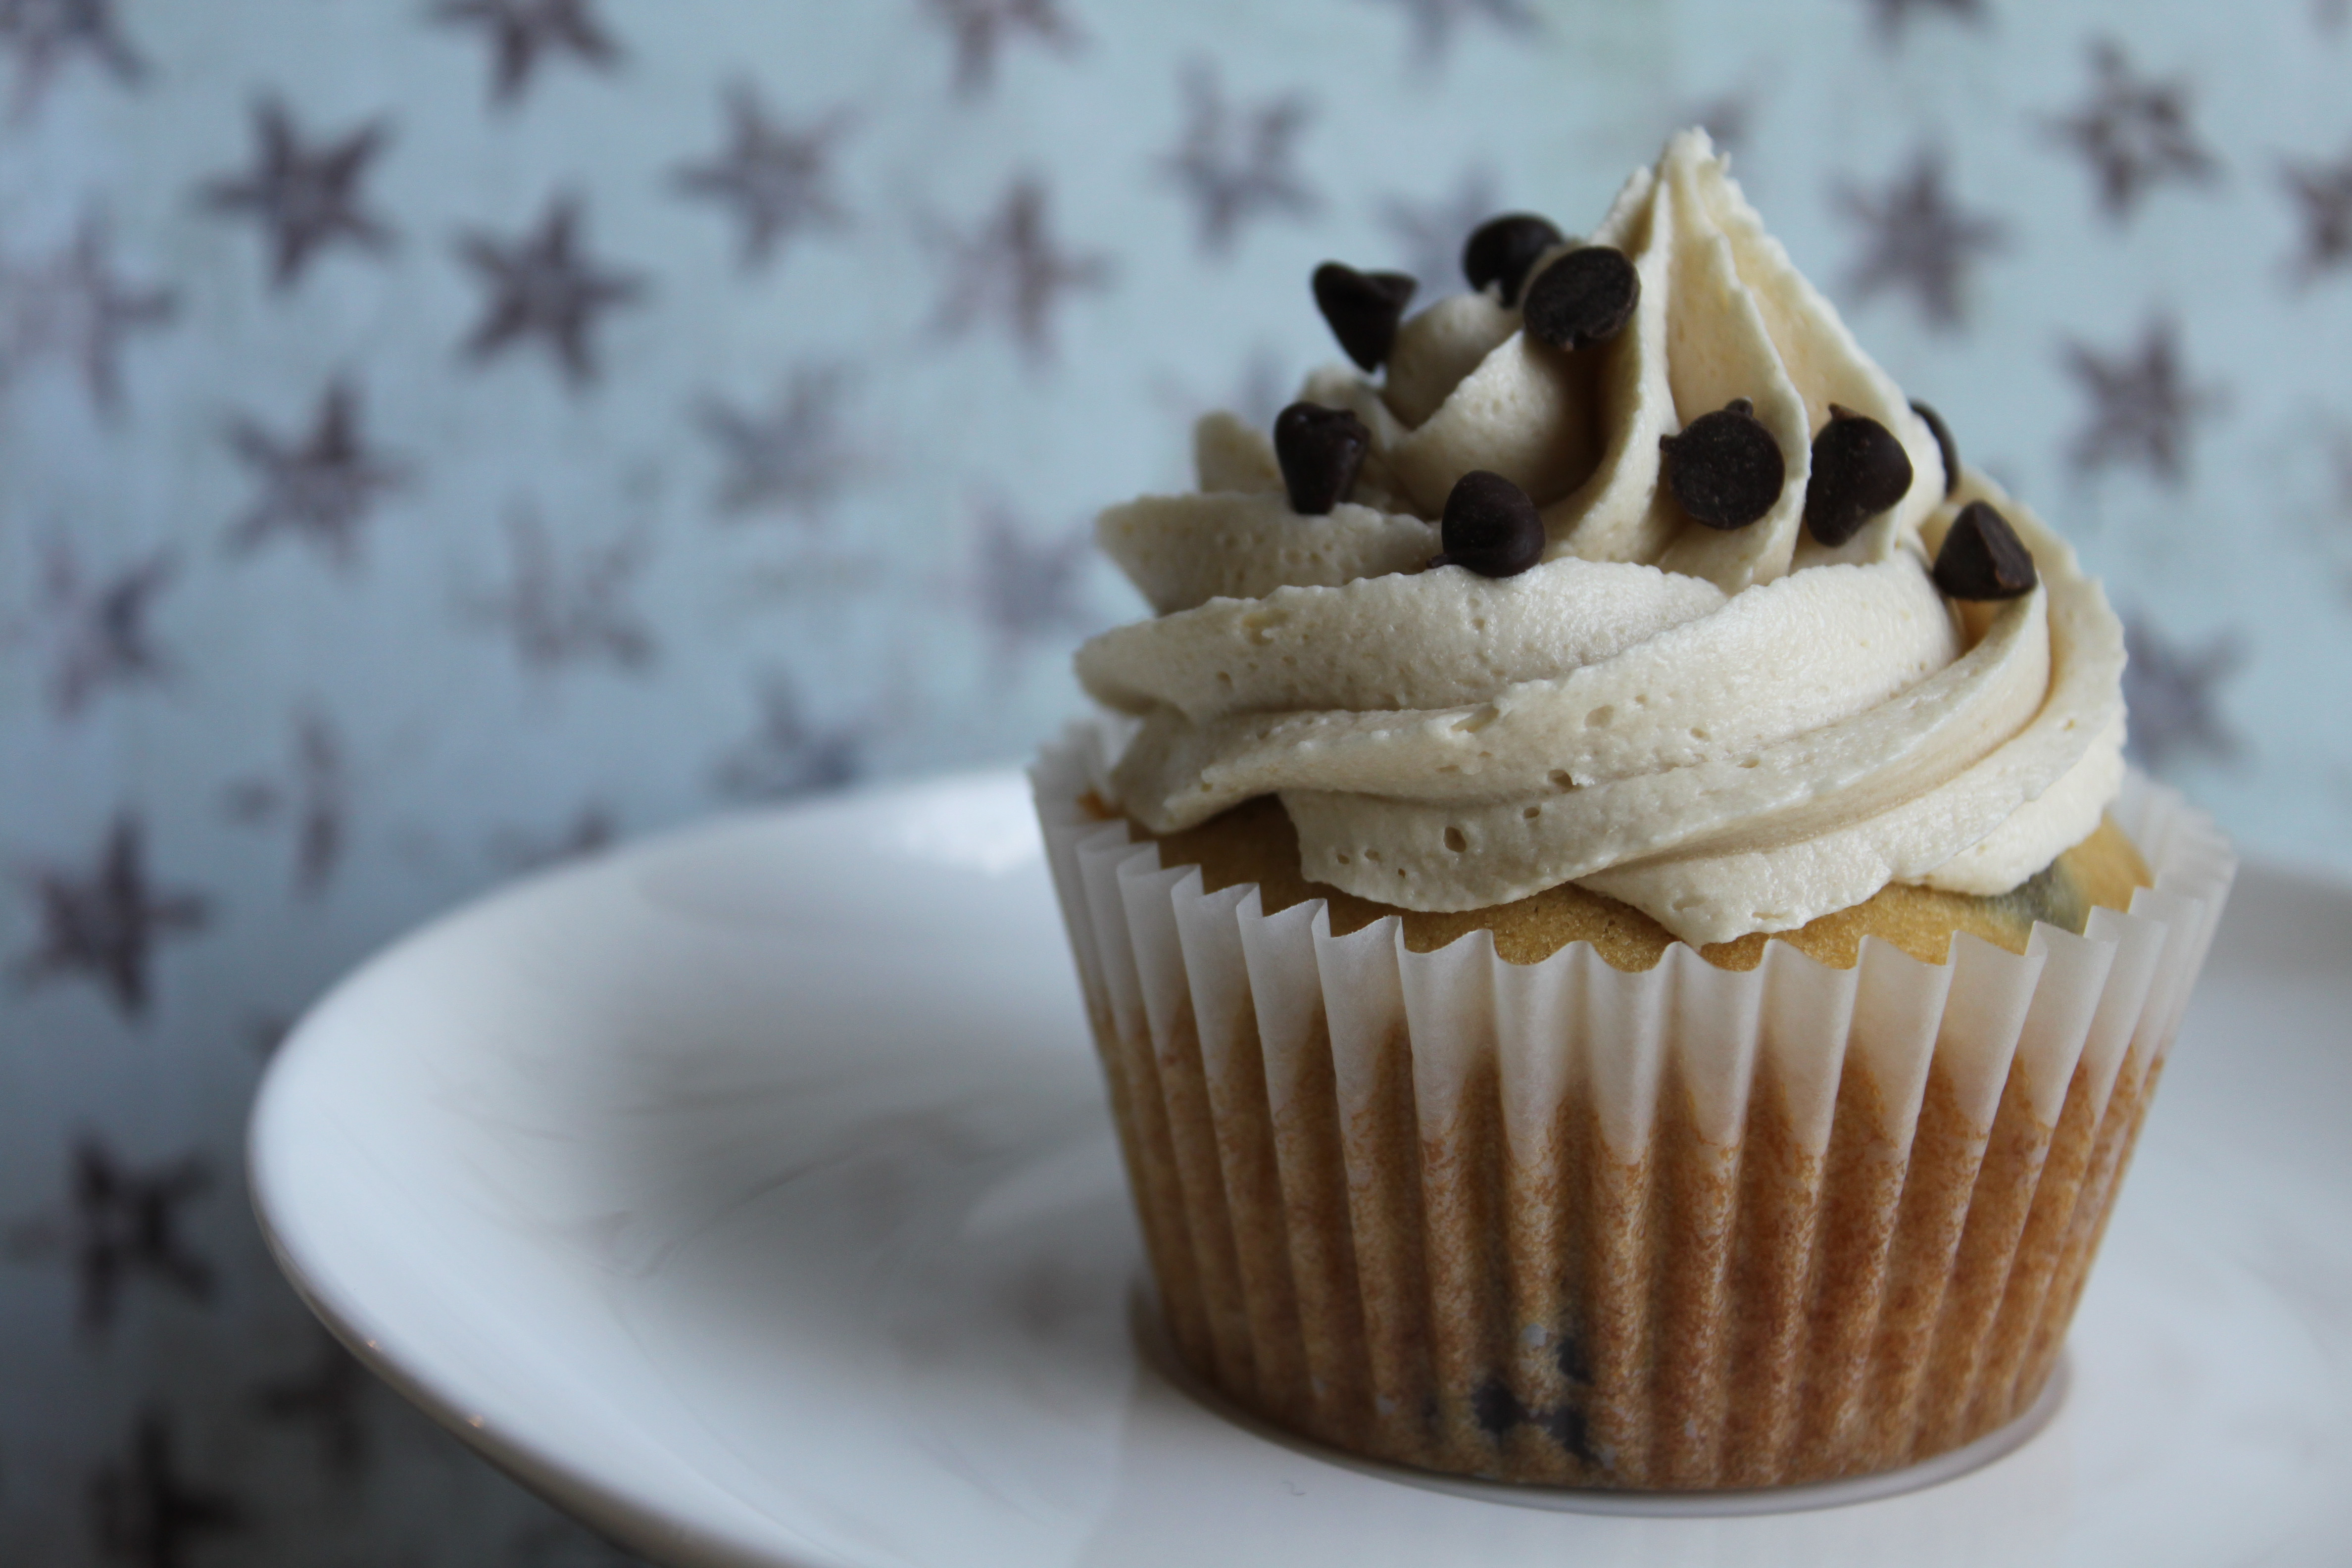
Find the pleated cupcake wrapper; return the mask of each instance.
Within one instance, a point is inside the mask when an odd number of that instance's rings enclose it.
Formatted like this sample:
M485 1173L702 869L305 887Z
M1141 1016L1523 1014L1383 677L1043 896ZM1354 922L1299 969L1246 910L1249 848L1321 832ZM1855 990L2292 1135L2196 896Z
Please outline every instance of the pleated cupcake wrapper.
M1679 943L1650 972L1619 973L1581 942L1530 966L1501 962L1485 931L1427 953L1409 952L1395 917L1335 936L1320 900L1266 915L1255 885L1205 894L1198 868L1161 868L1157 848L1078 806L1106 776L1105 737L1080 726L1032 770L1047 846L1170 1336L1189 1365L1231 1397L1278 1423L1353 1452L1427 1468L1536 1482L1619 1488L1757 1487L1873 1472L1958 1447L2027 1410L2052 1371L2153 1087L2210 942L2237 862L2224 838L2175 793L2133 774L2114 811L2157 875L2126 913L2095 909L2084 936L2038 924L2022 956L1963 933L1939 966L1869 938L1854 968L1834 971L1777 942L1753 972L1719 971Z

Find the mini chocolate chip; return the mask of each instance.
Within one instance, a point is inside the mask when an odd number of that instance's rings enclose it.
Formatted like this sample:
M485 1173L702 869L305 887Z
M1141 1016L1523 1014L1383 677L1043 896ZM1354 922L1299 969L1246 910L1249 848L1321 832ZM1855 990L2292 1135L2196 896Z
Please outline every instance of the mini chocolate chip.
M1370 431L1354 412L1301 402L1286 406L1277 417L1274 428L1275 447L1292 510L1303 515L1324 515L1348 498L1370 444Z
M1710 528L1729 531L1748 526L1765 515L1778 500L1786 478L1785 460L1774 437L1753 414L1751 403L1743 397L1691 422L1679 436L1660 437L1666 477L1684 510L1696 521Z
M1388 358L1403 310L1417 289L1417 281L1408 275L1390 272L1362 273L1338 262L1327 262L1317 268L1312 278L1312 290L1318 306L1345 352L1362 370L1377 369Z
M1569 252L1538 275L1528 288L1523 314L1526 330L1540 341L1568 351L1613 337L1629 322L1641 297L1639 273L1623 252L1606 246L1587 246Z
M1832 404L1830 421L1814 436L1803 515L1805 525L1819 542L1832 549L1848 542L1868 520L1896 505L1908 491L1914 478L1913 465L1898 439L1879 421Z
M1937 443L1945 473L1945 494L1948 497L1956 493L1960 484L1960 468L1956 442L1948 426L1937 412L1925 403L1915 400L1908 405L1928 426Z
M2037 575L2031 554L2006 519L1987 502L1973 500L1961 510L1938 550L1932 574L1937 587L1948 597L1969 601L1993 601L2019 597L2036 586Z
M1565 1451L1595 1468L1603 1468L1601 1460L1591 1444L1584 1413L1575 1406L1564 1405L1552 1410L1538 1412L1530 1419Z
M1463 248L1462 268L1472 290L1481 290L1490 282L1500 282L1500 303L1507 308L1516 303L1528 271L1545 250L1564 242L1565 237L1552 223L1538 215L1517 213L1491 218L1473 231Z
M1534 503L1521 489L1504 476L1485 470L1472 470L1456 481L1444 504L1442 525L1442 552L1431 560L1430 566L1461 565L1487 577L1515 576L1538 563L1548 539L1542 520Z
M1594 1380L1590 1365L1576 1335L1563 1328L1559 1334L1554 1354L1555 1363L1563 1378L1573 1384L1591 1384Z

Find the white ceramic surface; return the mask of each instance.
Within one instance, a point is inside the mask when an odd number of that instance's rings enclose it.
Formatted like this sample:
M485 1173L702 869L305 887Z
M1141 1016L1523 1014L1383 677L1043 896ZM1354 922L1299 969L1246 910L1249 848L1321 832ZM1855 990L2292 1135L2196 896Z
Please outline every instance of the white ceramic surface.
M307 1017L275 1061L255 1110L249 1158L256 1205L289 1277L374 1369L510 1473L661 1563L934 1568L1185 1565L1674 1564L2341 1564L2352 1553L2352 890L2257 866L2242 872L2072 1336L2073 1388L2050 1425L2012 1453L1957 1479L1893 1499L1765 1518L1637 1519L1519 1508L1403 1483L1269 1441L1188 1399L1138 1354L1127 1313L1139 1254L1024 783L1005 773L871 794L693 830L524 883L424 929L358 972Z

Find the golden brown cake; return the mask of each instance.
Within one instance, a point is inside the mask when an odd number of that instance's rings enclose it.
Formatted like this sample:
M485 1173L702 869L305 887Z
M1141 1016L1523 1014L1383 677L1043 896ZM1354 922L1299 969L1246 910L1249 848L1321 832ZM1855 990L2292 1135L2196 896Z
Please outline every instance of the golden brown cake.
M1590 942L1614 969L1637 972L1654 967L1676 938L1655 921L1613 898L1570 884L1559 884L1508 903L1460 912L1423 911L1387 905L1307 880L1300 871L1297 834L1276 800L1262 795L1188 828L1161 836L1133 828L1158 847L1163 867L1200 866L1207 892L1255 884L1265 914L1314 900L1327 900L1334 933L1350 933L1391 914L1400 918L1406 946L1416 952L1433 952L1475 930L1490 931L1499 957L1513 963L1534 963L1577 942ZM1906 884L1889 884L1864 902L1824 914L1792 931L1747 935L1697 949L1709 964L1727 970L1750 971L1761 962L1766 940L1783 941L1831 968L1853 968L1864 937L1874 935L1925 963L1943 963L1954 935L1966 932L2022 954L2037 921L2079 935L2095 906L2126 911L2137 889L2152 885L2146 861L2110 818L2088 837L2061 853L2048 867L2004 894L1970 895ZM1080 807L1108 822L1119 815L1091 796Z

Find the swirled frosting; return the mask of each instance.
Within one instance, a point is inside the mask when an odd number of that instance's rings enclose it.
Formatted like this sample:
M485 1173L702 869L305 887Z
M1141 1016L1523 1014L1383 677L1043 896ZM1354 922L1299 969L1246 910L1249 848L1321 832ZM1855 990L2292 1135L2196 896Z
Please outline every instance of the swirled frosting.
M1104 512L1097 537L1156 612L1084 646L1076 670L1092 697L1140 721L1110 780L1122 809L1157 833L1178 830L1255 795L1277 794L1297 830L1307 877L1408 910L1481 909L1570 880L1635 905L1694 944L1797 927L1901 880L1975 894L2008 890L2092 831L2121 783L2123 643L2117 619L2063 541L1973 472L1948 486L1935 436L1769 235L1701 132L1692 131L1629 181L1589 243L1614 246L1633 260L1642 288L1633 320L1612 340L1565 353L1527 335L1495 288L1446 300L1402 322L1381 382L1339 368L1310 376L1304 399L1356 412L1372 437L1351 500L1318 518L1292 512L1268 439L1229 415L1209 415L1195 429L1198 493L1143 499ZM1748 399L1786 459L1784 489L1764 518L1735 531L1698 526L1661 482L1660 438L1737 398ZM1834 550L1801 529L1811 444L1835 405L1881 422L1911 458L1909 491ZM1507 475L1541 507L1548 542L1540 564L1507 578L1428 565L1448 490L1474 468ZM1990 500L2032 552L2040 585L1999 605L1958 605L1937 593L1928 563L1962 503Z

